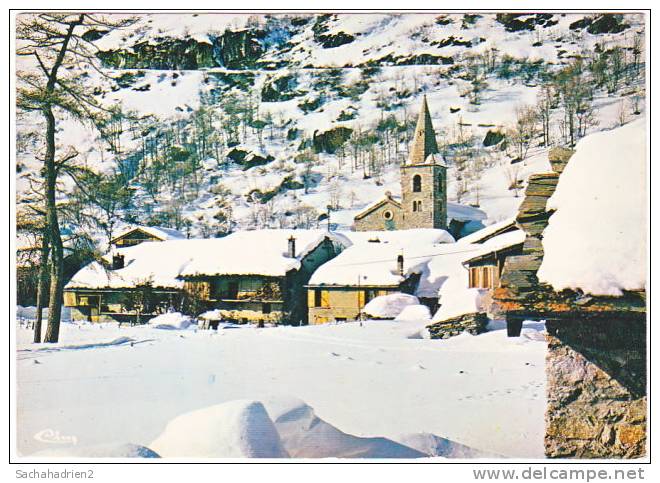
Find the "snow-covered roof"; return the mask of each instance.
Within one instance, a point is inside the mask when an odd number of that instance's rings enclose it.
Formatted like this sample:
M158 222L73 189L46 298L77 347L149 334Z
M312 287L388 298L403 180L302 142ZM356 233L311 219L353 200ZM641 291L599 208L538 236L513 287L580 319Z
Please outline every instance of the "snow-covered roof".
M461 245L457 244L453 253L448 253L444 256L434 257L427 266L428 274L425 280L427 285L418 287L418 296L423 296L420 292L424 291L426 296L437 296L440 307L433 317L433 322L439 321L469 313L481 311L481 301L484 290L469 287L469 281L468 272L463 263L465 259L471 257L482 245Z
M414 273L422 273L429 254L436 252L439 247L454 245L452 237L445 230L425 229L410 229L412 230L360 232L342 232L353 244L339 255L317 269L310 279L309 285L344 286L397 286L408 276ZM404 276L400 276L397 265L397 256L404 254Z
M514 217L510 217L498 222L488 225L482 229L468 235L460 239L457 243L465 244L482 243L493 237L505 232L516 230L515 219L515 215Z
M469 258L465 259L464 262L468 262L475 259L480 258L486 255L519 245L524 243L526 237L526 233L523 230L517 229L499 235L489 239L483 243L478 244L478 248L470 254Z
M187 237L182 233L175 229L165 227L151 226L141 226L131 226L122 231L122 232L113 238L112 242L113 242L137 230L139 230L158 238L163 241L179 239L184 239Z
M91 263L79 270L65 287L67 289L114 289L131 288L149 281L157 288L177 289L183 287L183 281L177 278L181 270L190 260L193 255L202 251L212 250L218 240L213 238L208 240L177 240L154 243L143 243L129 247L118 249L104 256L105 265L97 261ZM105 266L111 266L113 253L124 255L124 269L110 270Z
M195 253L194 256L180 274L184 277L223 275L247 275L284 276L288 271L300 268L300 260L327 238L345 246L351 244L339 234L322 230L267 229L237 232L218 240L214 250ZM294 237L296 241L296 257L292 258L287 255L289 237Z
M108 270L101 262L92 262L77 273L67 285L67 289L109 289L132 288L150 279L155 287L177 289L183 286L183 276L207 275L247 275L284 276L288 270L300 268L300 260L327 237L344 246L350 245L350 241L340 235L320 230L256 230L235 233L223 238L173 240L156 243L145 243L118 249L114 252L124 256L124 269ZM287 256L288 240L292 235L296 238L297 255L294 259ZM112 264L112 254L106 254L104 258L107 267Z
M548 201L548 209L556 210L543 234L544 259L538 272L539 280L551 284L555 290L580 289L593 295L621 295L623 290L636 290L645 288L647 267L647 182L646 119L641 119L616 129L597 133L584 138L577 144L575 152L560 177L556 191Z
M487 219L487 214L483 211L477 208L472 207L451 202L447 202L447 216L448 220L454 220L466 222L469 221L481 221Z

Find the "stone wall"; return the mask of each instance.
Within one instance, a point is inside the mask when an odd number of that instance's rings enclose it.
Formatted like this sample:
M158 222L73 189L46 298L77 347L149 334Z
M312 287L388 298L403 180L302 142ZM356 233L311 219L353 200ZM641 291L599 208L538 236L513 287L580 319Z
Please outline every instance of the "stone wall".
M355 231L373 231L396 230L403 229L403 214L401 208L392 202L388 202L361 218L355 219L353 227ZM389 220L385 218L385 213L389 211L393 217Z
M432 339L444 339L467 332L473 335L477 335L486 331L486 327L488 319L485 313L471 313L434 323L427 327Z
M548 337L548 350L546 358L547 396L545 451L548 458L642 458L646 452L646 325L644 317L625 315L616 317L608 316L546 322Z
M408 229L417 228L446 228L447 221L446 182L446 169L439 165L403 165L401 171L402 206L404 221L404 228ZM418 175L421 179L421 192L413 192L413 178ZM413 205L414 201L421 202L421 211L413 211Z

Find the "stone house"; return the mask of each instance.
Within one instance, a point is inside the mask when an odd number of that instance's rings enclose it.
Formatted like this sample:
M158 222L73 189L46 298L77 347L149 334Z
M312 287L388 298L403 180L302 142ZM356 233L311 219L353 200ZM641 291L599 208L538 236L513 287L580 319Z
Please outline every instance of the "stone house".
M321 324L336 321L357 320L361 318L364 306L376 297L397 292L415 294L419 288L427 259L421 256L424 252L432 252L438 244L450 245L453 239L445 230L421 229L387 232L354 232L345 234L353 243L339 255L316 270L307 284L307 304L309 308L309 324Z
M498 287L505 260L510 256L521 255L524 238L524 232L520 231L513 220L506 221L490 226L471 235L461 240L464 244L466 240L471 243L483 245L462 262L468 273L467 288L476 288L492 290Z
M72 319L77 320L95 322L107 322L114 321L132 323L144 323L154 316L165 312L171 308L181 309L183 282L177 278L181 267L189 262L193 252L211 248L215 240L175 240L156 243L142 243L125 248L117 249L90 263L79 270L65 286L64 293L64 305L71 308Z
M235 233L223 238L211 239L187 239L138 244L116 250L80 270L65 287L64 301L66 306L71 307L73 319L95 322L113 321L142 323L159 314L171 309L195 313L216 309L220 318L241 322L305 323L307 315L305 285L316 268L335 256L349 243L342 236L320 230L256 230Z
M401 198L396 197L387 191L384 197L372 203L354 217L354 230L361 231L395 230L421 228L448 229L455 237L459 236L467 223L485 219L486 215L478 209L447 203L447 168L442 162L438 147L426 98L424 96L410 150L408 162L400 167Z
M307 324L307 301L304 286L317 268L340 253L347 244L340 235L320 230L257 230L234 233L223 239L216 252L195 257L180 273L180 279L184 280L184 291L188 298L196 299L201 310L213 311L214 317L205 317L208 327L214 327L221 320L243 323L283 323L298 325Z
M427 326L432 338L447 338L466 332L476 335L485 331L489 316L493 315L492 292L498 287L501 271L506 259L520 253L526 234L515 225L515 220L511 219L491 225L460 240L455 246L451 253L430 262L428 270L435 278L445 278L438 290L439 306L433 317L433 323Z
M171 228L147 226L136 226L125 230L111 240L110 244L116 248L123 248L133 246L148 241L157 241L157 242L181 239L187 238L183 233Z
M636 149L626 148L625 174L600 178L600 183L606 183L601 192L614 196L627 173L644 172L634 167L645 160L643 136L612 139L613 134L599 134L598 142L590 145L598 154L586 152L579 160L575 159L582 149L580 144L575 154L568 150L551 150L549 156L553 172L531 175L516 221L526 234L521 254L507 258L501 276L500 287L495 289L493 299L499 310L506 318L510 332L519 333L523 320L545 320L548 346L546 361L547 394L545 452L548 458L638 458L646 455L647 435L647 350L646 292L643 283L635 289L622 290L620 295L594 295L581 290L579 286L558 291L542 279L540 272L548 255L546 245L549 223L557 223L554 209L548 209L547 202L564 178L562 174L566 163L598 161L598 170L623 162L617 151L621 143L627 143ZM582 177L577 185L581 186L572 195L577 204L563 210L579 212L583 223L570 225L573 230L566 236L587 238L598 228L592 224L607 223L619 232L630 226L631 213L624 211L603 211L596 220L584 216L584 203L607 204L607 196L580 195L595 186ZM625 252L617 253L610 242L606 259L620 257L630 264L637 248L625 243ZM587 257L594 246L581 240L574 248L574 257ZM579 279L585 272L564 263L561 273ZM644 230L638 223L634 229ZM599 270L608 269L605 263ZM599 273L599 282L605 279Z

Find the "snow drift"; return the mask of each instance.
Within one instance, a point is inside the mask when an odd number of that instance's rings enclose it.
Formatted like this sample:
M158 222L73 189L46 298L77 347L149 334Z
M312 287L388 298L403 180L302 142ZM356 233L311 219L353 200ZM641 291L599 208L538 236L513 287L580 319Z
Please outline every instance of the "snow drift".
M406 307L419 304L418 298L412 295L401 293L395 293L381 296L375 298L365 305L363 311L366 315L374 318L387 319L392 319L397 317Z
M400 321L426 321L430 320L431 316L429 308L424 305L419 304L415 305L409 305L403 308L403 310L396 316L395 320Z
M426 454L386 438L378 437L367 438L354 436L343 432L337 428L321 419L317 416L312 408L302 401L295 398L277 398L264 402L273 420L284 446L291 457L296 458L324 458L328 457L349 458L415 458L427 456Z
M278 434L263 405L259 401L241 400L234 400L187 413L177 417L168 423L164 432L149 446L163 457L231 458L283 458L289 456L282 445Z
M149 325L159 329L187 329L190 325L194 323L193 319L189 316L176 312L171 312L159 315L149 320Z

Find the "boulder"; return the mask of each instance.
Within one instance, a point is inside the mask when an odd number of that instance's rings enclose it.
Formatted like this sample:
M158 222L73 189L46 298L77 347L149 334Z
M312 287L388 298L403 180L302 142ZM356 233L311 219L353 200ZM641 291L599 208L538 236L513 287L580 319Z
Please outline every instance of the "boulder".
M496 130L489 130L486 135L483 141L483 146L488 147L493 146L498 144L504 140L506 136L503 132Z
M314 132L312 143L315 153L325 152L333 155L350 137L353 131L352 129L342 126L338 126L322 133Z

